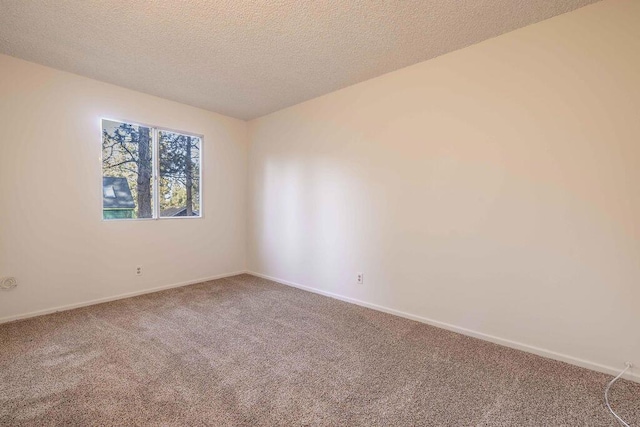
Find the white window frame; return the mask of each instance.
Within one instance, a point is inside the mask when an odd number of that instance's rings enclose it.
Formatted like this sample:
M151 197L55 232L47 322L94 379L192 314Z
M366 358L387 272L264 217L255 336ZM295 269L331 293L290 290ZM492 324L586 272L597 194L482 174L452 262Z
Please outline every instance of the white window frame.
M100 211L101 221L106 222L152 221L161 220L190 219L204 219L204 202L203 197L204 175L203 167L204 143L204 135L160 126L146 124L136 121L120 119L114 119L106 117L101 117L99 122L100 136L99 176L100 180L100 190L103 186L103 154L102 145L103 121L108 121L149 128L152 136L152 154L153 158L152 167L152 195L153 203L152 218L126 218L104 219L103 212L103 196L99 197L100 205ZM158 135L159 131L163 131L185 135L200 138L198 170L199 168L199 175L198 198L200 207L198 216L187 216L165 217L160 217L159 156L159 142ZM101 189L100 194L104 192Z

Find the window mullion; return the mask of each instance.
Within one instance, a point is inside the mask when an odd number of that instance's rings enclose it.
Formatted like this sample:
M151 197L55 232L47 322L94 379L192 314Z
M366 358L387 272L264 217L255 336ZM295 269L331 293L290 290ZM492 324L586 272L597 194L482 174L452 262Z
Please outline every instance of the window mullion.
M159 186L160 185L159 178L159 151L158 132L158 128L153 128L153 140L152 144L153 148L153 193L154 209L153 208L154 215L154 219L158 219L160 216L159 195L160 191Z

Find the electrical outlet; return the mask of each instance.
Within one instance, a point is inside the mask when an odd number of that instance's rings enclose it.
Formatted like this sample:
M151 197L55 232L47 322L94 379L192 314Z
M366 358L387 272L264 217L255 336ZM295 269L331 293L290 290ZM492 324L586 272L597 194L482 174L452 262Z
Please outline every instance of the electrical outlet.
M358 273L357 274L357 282L358 284L362 284L364 283L364 279L363 274L364 273L360 272Z
M140 276L144 273L143 272L142 266L136 266L136 276Z

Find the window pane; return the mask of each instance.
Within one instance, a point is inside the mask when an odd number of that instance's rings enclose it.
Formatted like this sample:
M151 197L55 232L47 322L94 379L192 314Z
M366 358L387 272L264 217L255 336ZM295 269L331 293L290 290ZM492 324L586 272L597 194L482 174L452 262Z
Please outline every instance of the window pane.
M158 136L160 177L159 182L160 217L200 216L200 156L201 138L189 135L166 131L159 131Z
M152 156L152 132L150 128L133 124L102 120L102 158L103 184L103 219L120 219L153 218L152 180L153 167Z

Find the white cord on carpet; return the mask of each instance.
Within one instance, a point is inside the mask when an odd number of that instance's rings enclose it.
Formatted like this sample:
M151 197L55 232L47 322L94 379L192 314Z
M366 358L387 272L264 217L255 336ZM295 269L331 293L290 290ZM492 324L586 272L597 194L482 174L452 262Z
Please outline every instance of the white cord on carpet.
M633 367L631 363L627 362L625 369L612 380L608 383L606 387L604 392L605 402L608 409L621 424L626 427L631 427L623 419L614 412L609 402L608 395L609 390L614 383L630 368Z

